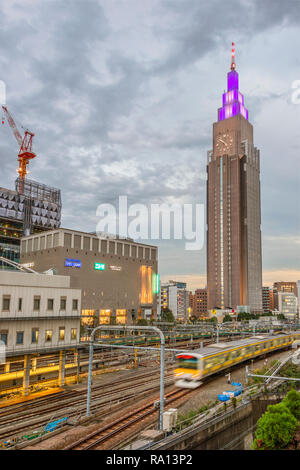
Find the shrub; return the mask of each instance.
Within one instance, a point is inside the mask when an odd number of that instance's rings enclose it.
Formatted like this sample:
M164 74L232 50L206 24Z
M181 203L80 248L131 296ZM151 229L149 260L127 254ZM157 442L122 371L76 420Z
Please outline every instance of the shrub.
M299 420L300 418L300 393L293 389L288 392L286 396L282 402L290 411L297 420Z
M255 437L252 447L254 449L259 449L272 450L284 448L291 440L297 428L297 420L283 402L276 405L269 405L266 412L263 415L258 421Z

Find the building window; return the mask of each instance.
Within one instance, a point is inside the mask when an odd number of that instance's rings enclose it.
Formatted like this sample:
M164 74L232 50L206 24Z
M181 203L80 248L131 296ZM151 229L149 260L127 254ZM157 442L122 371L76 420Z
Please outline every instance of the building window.
M40 297L34 297L34 301L33 306L34 311L39 311L40 309Z
M60 300L60 310L65 311L66 309L66 298L62 297Z
M6 345L7 345L8 331L9 330L0 330L0 341L1 341Z
M19 298L18 301L18 311L22 311L22 298Z
M47 303L47 307L48 311L53 311L54 305L54 299L48 299Z
M10 296L3 296L3 301L2 310L5 311L9 311L10 309Z
M72 305L72 309L77 311L78 309L78 299L73 299Z
M38 341L39 329L37 328L32 328L32 338L31 342L34 343L38 343Z
M16 334L16 344L18 345L23 344L24 336L24 332L22 331L18 331Z
M65 327L59 327L59 340L62 341L65 339Z
M51 330L46 330L45 335L45 341L47 342L51 342L52 340L53 331Z
M71 331L71 340L76 340L77 336L77 328L72 328Z

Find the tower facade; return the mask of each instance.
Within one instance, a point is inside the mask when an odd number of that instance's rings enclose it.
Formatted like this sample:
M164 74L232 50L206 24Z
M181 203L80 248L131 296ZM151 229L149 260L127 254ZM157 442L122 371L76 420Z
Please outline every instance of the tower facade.
M252 312L262 312L262 268L261 245L261 214L260 191L260 154L253 142L253 127L248 120L248 111L244 104L244 98L239 89L239 78L235 64L234 46L233 48L231 68L227 76L227 91L223 95L223 105L218 111L218 121L213 124L213 149L208 152L207 159L207 279L208 289L208 308L235 308L240 305L249 305Z

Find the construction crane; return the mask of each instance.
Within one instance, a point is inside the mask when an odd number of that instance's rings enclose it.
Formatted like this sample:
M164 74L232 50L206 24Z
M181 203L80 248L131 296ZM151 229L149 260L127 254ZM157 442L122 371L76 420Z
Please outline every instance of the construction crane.
M9 112L6 106L2 106L7 118L9 124L20 147L20 150L18 155L18 159L19 165L18 170L20 181L19 189L21 193L24 191L24 184L26 176L28 172L27 170L27 166L30 160L36 157L36 154L32 150L32 143L34 134L28 130L25 131L23 139L15 123L13 118Z

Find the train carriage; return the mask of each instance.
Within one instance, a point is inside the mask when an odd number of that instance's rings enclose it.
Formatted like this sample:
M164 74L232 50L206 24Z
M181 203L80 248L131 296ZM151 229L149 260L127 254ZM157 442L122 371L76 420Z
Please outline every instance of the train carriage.
M201 384L201 380L213 374L226 369L236 364L259 356L273 351L288 347L300 340L300 332L296 332L289 334L272 336L268 335L262 336L257 336L228 343L216 343L205 347L201 349L188 352L184 351L176 356L177 364L174 372L175 376L175 385L182 388L196 388Z

